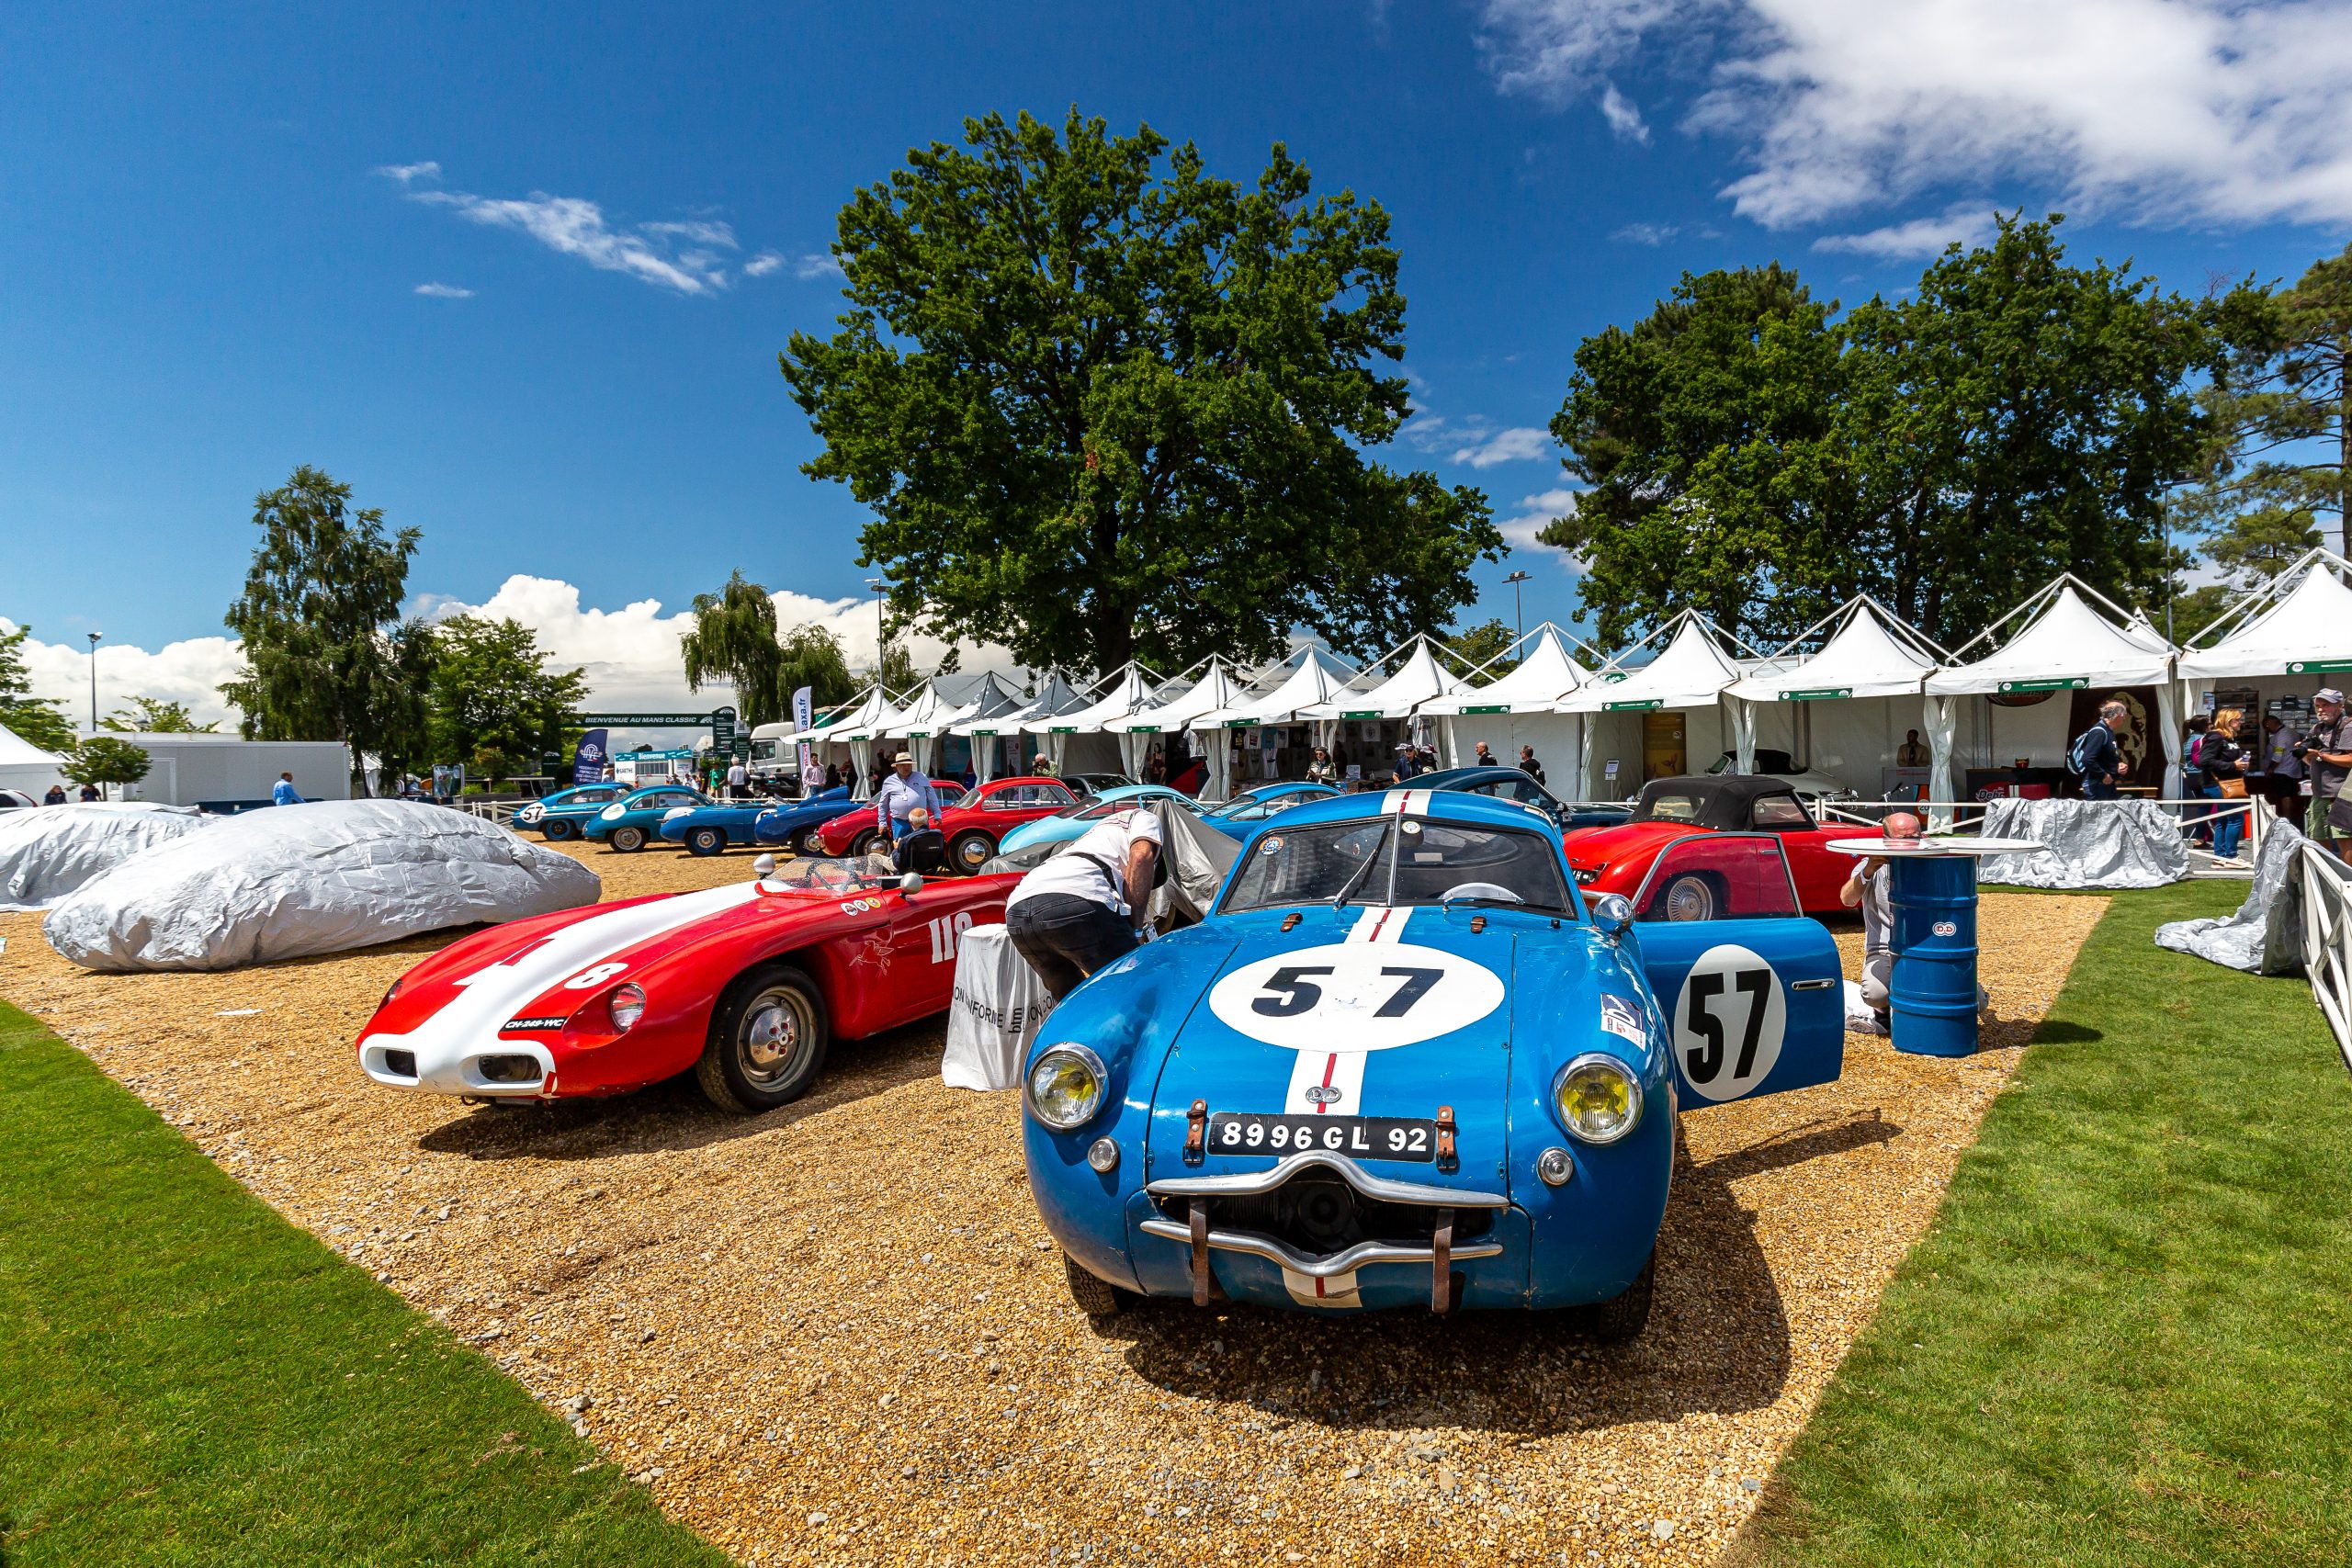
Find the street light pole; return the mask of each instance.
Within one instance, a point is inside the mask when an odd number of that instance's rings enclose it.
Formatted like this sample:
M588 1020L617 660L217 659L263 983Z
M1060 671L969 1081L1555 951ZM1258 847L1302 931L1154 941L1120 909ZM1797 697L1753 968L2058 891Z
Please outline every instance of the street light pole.
M877 620L877 656L876 671L876 684L882 684L887 660L887 627L886 611L888 585L886 580L870 579L865 581L871 591L876 594Z
M94 631L86 634L89 646L90 666L90 730L95 735L98 729L97 689L96 665L96 653L97 645L102 639L103 634Z
M1514 617L1515 643L1523 639L1523 612L1521 585L1531 579L1532 574L1522 569L1509 575L1504 581L1514 588ZM1520 657L1523 663L1524 656L1522 652Z

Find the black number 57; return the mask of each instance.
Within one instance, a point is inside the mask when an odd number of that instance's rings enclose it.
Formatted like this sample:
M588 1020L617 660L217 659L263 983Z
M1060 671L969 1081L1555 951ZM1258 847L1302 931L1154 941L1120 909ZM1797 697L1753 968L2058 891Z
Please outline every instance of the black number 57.
M1334 966L1285 966L1275 971L1265 982L1265 993L1252 999L1252 1010L1265 1017L1291 1017L1312 1010L1321 999L1323 989L1306 977L1335 974ZM1405 983L1373 1014L1376 1018L1404 1017L1443 976L1442 969L1388 967L1380 971L1384 977L1401 977Z
M1702 1044L1684 1052L1684 1071L1693 1085L1712 1083L1723 1070L1726 1050L1724 1021L1711 1011L1709 1004L1723 996L1727 985L1747 998L1747 1013L1733 1076L1736 1082L1749 1077L1759 1043L1773 973L1769 968L1735 970L1728 976L1723 972L1692 973L1689 982L1690 1027L1702 1037Z

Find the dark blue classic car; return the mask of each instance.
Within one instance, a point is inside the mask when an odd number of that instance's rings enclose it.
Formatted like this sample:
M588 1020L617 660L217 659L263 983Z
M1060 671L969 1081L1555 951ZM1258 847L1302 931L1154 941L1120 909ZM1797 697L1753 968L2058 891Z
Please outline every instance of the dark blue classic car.
M1244 843L1206 920L1148 943L1097 973L1056 1007L1025 1064L1023 1134L1030 1185L1082 1310L1103 1314L1157 1297L1313 1309L1588 1308L1586 1325L1605 1337L1635 1335L1646 1322L1680 1111L1835 1080L1843 1066L1838 956L1827 930L1799 914L1780 845L1768 834L1693 833L1661 857L1666 874L1701 864L1728 890L1715 920L1637 923L1627 899L1578 895L1550 818L1504 799L1414 787L1306 803L1263 824Z
M754 821L754 840L764 845L784 845L798 855L812 853L809 835L820 826L848 810L853 804L850 788L844 785L828 789L796 802L766 805Z
M684 846L695 856L718 855L730 846L786 843L795 819L811 827L849 807L849 790L842 785L805 801L781 805L773 799L714 801L707 806L670 809L660 820L657 830L662 840Z

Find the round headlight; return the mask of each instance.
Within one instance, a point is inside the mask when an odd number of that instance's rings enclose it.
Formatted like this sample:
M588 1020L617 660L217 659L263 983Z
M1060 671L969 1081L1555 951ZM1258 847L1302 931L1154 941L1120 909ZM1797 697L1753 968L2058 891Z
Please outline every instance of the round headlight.
M1075 1129L1091 1119L1102 1108L1107 1089L1107 1073L1099 1056L1083 1045L1071 1043L1050 1046L1040 1055L1026 1077L1025 1097L1032 1113L1043 1123L1060 1132Z
M616 1031L625 1032L633 1027L641 1018L646 1007L646 993L636 983L624 983L613 992L608 1002L608 1013Z
M603 818L608 819L617 818L625 815L625 807L621 805L616 803L604 808L599 815Z
M1640 1122L1643 1095L1636 1077L1622 1063L1611 1055L1595 1053L1578 1056L1563 1069L1553 1087L1555 1110L1566 1131L1592 1145L1613 1143L1630 1133Z

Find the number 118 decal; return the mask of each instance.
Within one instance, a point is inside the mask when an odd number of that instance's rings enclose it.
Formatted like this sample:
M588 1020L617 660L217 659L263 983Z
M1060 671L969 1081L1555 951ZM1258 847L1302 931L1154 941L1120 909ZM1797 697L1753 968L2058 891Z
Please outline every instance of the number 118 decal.
M1697 960L1684 982L1674 1007L1672 1021L1676 1066L1690 1090L1708 1101L1730 1100L1750 1093L1767 1078L1780 1057L1786 1026L1786 1000L1780 977L1766 960L1743 945L1723 944L1708 949Z

